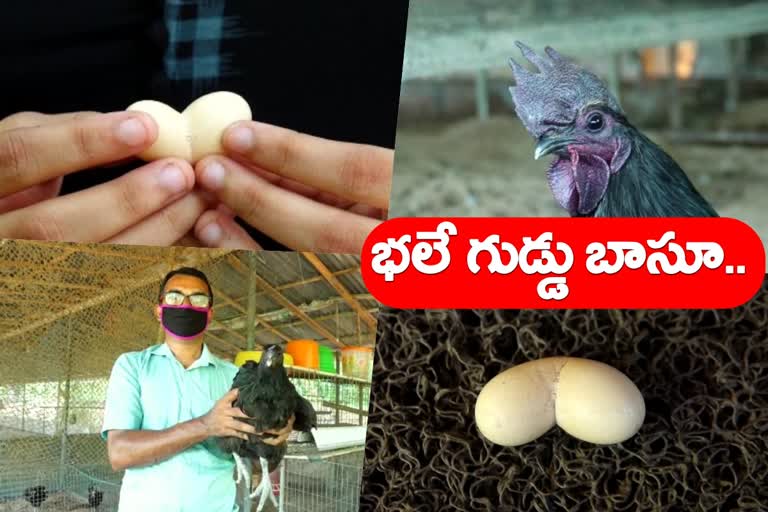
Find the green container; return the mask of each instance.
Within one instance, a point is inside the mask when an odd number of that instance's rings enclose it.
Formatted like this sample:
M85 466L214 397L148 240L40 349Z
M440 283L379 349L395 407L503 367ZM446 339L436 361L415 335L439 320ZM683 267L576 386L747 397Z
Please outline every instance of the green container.
M331 373L336 373L336 352L332 349L328 347L320 345L319 350L319 370L324 372Z

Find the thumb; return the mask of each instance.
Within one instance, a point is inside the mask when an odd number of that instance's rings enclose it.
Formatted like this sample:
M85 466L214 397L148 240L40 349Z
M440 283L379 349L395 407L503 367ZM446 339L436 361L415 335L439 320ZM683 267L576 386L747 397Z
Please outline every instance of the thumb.
M229 404L234 401L237 397L239 393L239 389L237 388L232 388L221 400Z

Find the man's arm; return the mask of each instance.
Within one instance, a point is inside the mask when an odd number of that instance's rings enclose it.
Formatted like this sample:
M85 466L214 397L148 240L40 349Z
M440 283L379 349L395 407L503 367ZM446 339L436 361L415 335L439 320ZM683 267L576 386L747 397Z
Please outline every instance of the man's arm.
M237 437L247 440L247 434L257 433L254 427L237 419L248 417L238 408L231 407L238 394L238 389L233 389L221 398L207 415L180 423L168 429L158 431L144 430L109 430L107 444L108 456L113 469L117 471L132 467L155 464L211 437Z
M180 423L162 431L141 430L143 414L140 398L140 389L135 362L122 355L116 362L111 375L107 392L103 433L107 439L108 458L113 469L117 471L132 467L152 464L168 458L210 437L225 437L232 436L247 439L247 434L256 432L252 426L236 418L248 418L240 409L231 407L239 392L234 388L219 400L207 414L199 418Z
M108 432L107 447L109 460L113 470L120 471L127 468L154 464L166 459L208 438L207 432L199 418L180 423L168 429L158 431L144 430L112 430Z

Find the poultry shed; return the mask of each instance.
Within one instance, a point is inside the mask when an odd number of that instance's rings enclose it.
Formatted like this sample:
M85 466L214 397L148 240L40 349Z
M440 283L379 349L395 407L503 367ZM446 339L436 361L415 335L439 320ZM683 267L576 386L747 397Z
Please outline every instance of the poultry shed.
M100 433L108 379L113 363L121 353L143 349L162 341L162 331L152 313L161 279L172 267L193 266L208 274L215 295L214 318L204 340L214 354L231 362L239 352L294 340L313 340L330 355L325 367L288 367L289 378L317 410L319 427L366 426L371 375L349 375L341 361L340 352L347 347L373 347L378 305L362 284L359 260L356 256L286 252L260 252L72 244L8 240L0 242L0 342L4 355L0 360L0 511L117 510L122 474L112 471ZM296 432L289 441L288 455L272 478L282 511L357 511L362 464L362 445L320 452L296 441ZM23 496L26 490L44 486L47 496L36 510ZM101 494L98 508L88 504L89 488Z

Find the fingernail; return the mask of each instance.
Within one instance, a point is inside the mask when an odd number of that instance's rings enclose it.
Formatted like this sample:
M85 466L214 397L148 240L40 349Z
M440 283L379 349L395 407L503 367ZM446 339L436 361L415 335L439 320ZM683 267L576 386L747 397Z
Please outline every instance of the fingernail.
M130 118L119 122L115 128L115 137L122 143L129 146L135 146L143 144L147 137L147 131L143 123L139 120L135 118Z
M221 241L223 234L222 228L215 221L210 223L201 230L199 236L200 234L201 241L207 245L212 246L217 245Z
M231 130L228 135L227 140L229 148L237 152L246 152L253 146L253 134L251 128L244 126L238 126Z
M224 180L225 170L221 164L215 161L211 161L204 166L201 178L202 184L209 189L215 190L221 187Z
M173 193L178 193L184 191L187 187L187 182L183 172L176 166L172 164L169 164L160 171L158 178L160 185Z

